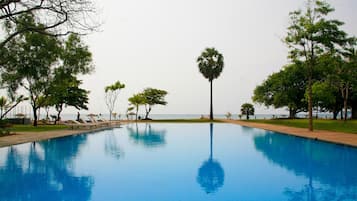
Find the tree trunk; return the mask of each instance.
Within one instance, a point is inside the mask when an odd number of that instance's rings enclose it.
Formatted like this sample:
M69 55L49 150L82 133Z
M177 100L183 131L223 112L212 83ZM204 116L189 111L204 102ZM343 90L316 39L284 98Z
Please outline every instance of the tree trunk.
M352 100L351 106L352 110L352 119L357 119L357 100Z
M56 106L56 109L58 113L57 114L57 118L55 120L54 124L56 125L58 120L59 122L60 120L60 115L62 111L63 107L62 103L61 105Z
M38 115L39 121L41 119L40 112L41 108L39 106L38 111Z
M46 115L46 120L49 120L49 107L47 107L46 109L45 107Z
M37 126L38 125L37 118L38 118L37 115L37 110L36 106L32 106L33 108L33 113L34 117L33 126Z
M334 110L333 113L333 120L337 120L338 110Z
M56 125L57 121L60 121L61 118L60 115L62 111L62 107L59 111L58 109L57 117L54 124Z
M148 109L145 105L145 112L146 110L145 119L148 119L149 114L151 111L151 107L149 104Z
M347 100L348 102L349 88L348 84L347 82L345 90L344 105L344 121L348 120L347 119L347 103L348 105Z
M210 83L210 120L213 120L213 97L212 93L213 89L212 90L213 84L213 80L211 80Z
M313 121L312 104L312 72L311 72L312 70L310 66L310 70L308 80L308 109L309 125L309 131L313 131Z
M213 157L213 123L210 123L210 159L214 158Z
M291 119L295 119L297 111L296 110L296 109L289 108L289 118Z
M136 122L138 119L138 110L139 108L137 104L136 109Z
M112 113L111 109L109 112L110 117L109 115L109 121L111 121Z

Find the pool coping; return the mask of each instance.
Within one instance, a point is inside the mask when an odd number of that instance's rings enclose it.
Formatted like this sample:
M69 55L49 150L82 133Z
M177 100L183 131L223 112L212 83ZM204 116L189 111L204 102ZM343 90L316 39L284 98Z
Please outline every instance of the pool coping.
M17 132L13 134L5 136L1 136L0 139L0 148L15 145L32 142L36 142L55 138L59 138L69 136L87 134L91 133L110 129L119 128L124 123L119 123L121 124L117 124L109 126L104 126L92 129L88 128L75 130L71 129L61 130L50 131L34 132Z
M221 121L226 123L237 124L243 126L262 129L270 131L278 132L279 134L283 134L300 137L310 139L322 141L336 144L349 146L357 148L357 134L329 131L323 130L319 130L309 131L308 129L277 125L261 123L243 121L239 120L231 120L221 119Z

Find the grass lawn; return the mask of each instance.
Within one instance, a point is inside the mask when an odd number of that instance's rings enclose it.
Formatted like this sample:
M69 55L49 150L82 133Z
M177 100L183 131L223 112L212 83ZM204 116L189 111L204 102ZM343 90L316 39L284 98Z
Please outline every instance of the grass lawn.
M337 131L340 132L352 133L357 134L357 120L349 120L345 122L340 120L317 120L313 120L314 129L319 130ZM308 120L306 119L294 119L296 120L288 119L276 119L272 120L248 120L252 122L280 125L303 128L308 128Z
M48 131L59 130L63 130L68 128L68 126L62 125L39 125L36 127L35 127L31 125L13 125L13 126L9 128L10 132L37 132Z

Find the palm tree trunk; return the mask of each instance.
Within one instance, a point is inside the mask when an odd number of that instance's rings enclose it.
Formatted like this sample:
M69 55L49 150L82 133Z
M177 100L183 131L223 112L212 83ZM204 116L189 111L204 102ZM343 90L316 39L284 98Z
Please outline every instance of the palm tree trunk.
M212 160L213 156L213 123L210 123L210 160Z
M213 80L211 80L210 83L210 120L213 120L213 97L212 93L213 89L212 91L213 86L212 88L213 84Z

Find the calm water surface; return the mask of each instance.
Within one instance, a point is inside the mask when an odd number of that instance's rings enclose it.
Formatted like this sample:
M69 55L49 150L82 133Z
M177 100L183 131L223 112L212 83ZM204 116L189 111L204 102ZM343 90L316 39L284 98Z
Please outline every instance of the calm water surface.
M30 200L37 201L47 200L86 201L132 201L188 200L251 201L277 201L281 200L300 201L320 200L327 201L348 201L357 200L357 149L349 147L314 141L236 125L222 124L131 124L121 128L94 133L19 145L0 149L0 201Z

